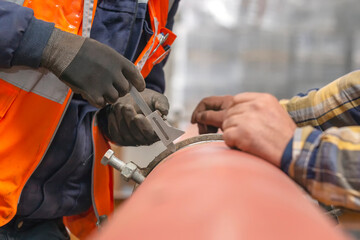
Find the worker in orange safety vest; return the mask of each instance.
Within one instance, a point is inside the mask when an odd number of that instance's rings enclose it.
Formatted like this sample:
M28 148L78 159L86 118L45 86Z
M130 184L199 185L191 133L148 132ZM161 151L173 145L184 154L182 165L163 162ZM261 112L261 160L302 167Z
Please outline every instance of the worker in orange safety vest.
M125 146L149 145L158 140L150 124L129 96L130 84L139 90L151 108L167 115L169 107L167 99L163 94L165 81L162 68L171 46L176 37L171 30L179 1L159 0L98 0L14 0L6 1L0 0L0 185L0 239L69 239L68 229L79 238L84 238L113 211L112 180L112 169L101 165L100 159L109 147L108 141Z

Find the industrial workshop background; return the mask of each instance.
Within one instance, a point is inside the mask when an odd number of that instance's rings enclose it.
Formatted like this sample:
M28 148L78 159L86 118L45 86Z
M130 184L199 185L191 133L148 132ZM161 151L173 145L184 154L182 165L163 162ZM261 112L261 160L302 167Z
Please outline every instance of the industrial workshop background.
M182 0L180 6L175 23L174 31L178 36L173 47L170 58L166 66L167 86L166 93L170 102L170 111L169 120L174 125L184 130L188 127L192 111L196 105L203 97L214 95L236 94L240 92L251 91L269 92L279 98L288 98L300 92L305 92L310 89L320 87L353 70L360 68L360 0L195 0ZM126 161L134 161L143 167L164 149L161 143L150 147L142 147L145 151L130 147L122 149L121 157ZM132 192L132 188L125 184L120 184L116 194L119 198L125 198Z
M247 91L269 92L280 98L287 98L310 89L323 86L341 76L360 67L360 2L356 0L195 0L181 0L178 18L175 25L175 31L178 35L168 66L168 83L167 94L170 98L171 104L171 117L181 118L182 123L188 123L190 115L199 100L206 96L232 94Z

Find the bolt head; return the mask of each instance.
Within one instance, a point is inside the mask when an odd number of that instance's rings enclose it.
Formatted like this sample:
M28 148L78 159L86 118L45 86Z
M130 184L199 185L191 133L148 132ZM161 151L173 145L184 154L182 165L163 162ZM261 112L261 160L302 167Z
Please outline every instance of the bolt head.
M101 158L101 162L103 165L107 165L114 154L114 153L110 148L104 155L102 159Z

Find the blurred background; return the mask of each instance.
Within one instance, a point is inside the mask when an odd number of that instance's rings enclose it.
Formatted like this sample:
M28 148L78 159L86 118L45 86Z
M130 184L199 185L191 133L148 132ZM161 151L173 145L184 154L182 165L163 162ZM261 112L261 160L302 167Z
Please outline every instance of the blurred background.
M233 94L248 91L269 92L279 98L288 98L300 92L305 92L310 89L321 87L347 73L359 68L360 60L360 1L355 0L203 0L181 0L174 31L178 36L172 51L171 56L166 66L167 86L166 94L169 98L171 106L169 119L184 130L189 122L192 111L200 100L206 96Z

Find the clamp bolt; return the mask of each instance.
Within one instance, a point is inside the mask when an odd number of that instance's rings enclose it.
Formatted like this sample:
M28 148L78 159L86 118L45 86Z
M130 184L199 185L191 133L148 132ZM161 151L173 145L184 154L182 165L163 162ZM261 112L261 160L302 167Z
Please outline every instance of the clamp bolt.
M126 181L130 181L128 180L131 179L137 183L140 184L145 180L145 178L141 173L138 168L138 166L131 162L127 163L126 163L114 156L114 153L110 148L104 155L101 161L102 165L109 165L121 172L121 174Z

